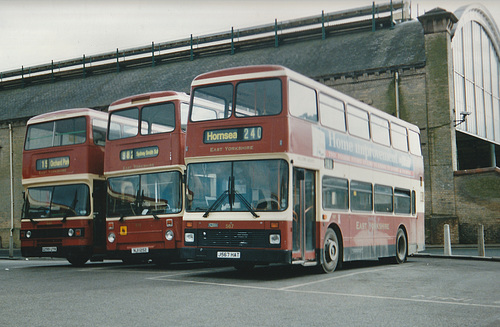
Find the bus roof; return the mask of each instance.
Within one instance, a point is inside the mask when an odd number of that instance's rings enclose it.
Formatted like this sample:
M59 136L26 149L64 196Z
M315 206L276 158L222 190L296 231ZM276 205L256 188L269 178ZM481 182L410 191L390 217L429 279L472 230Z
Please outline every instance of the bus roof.
M35 116L28 120L27 125L30 125L38 123L50 121L70 118L74 117L85 116L100 118L107 120L107 113L92 109L88 108L74 108L72 109L66 109L50 112Z
M186 93L173 91L159 91L157 92L152 92L140 94L135 95L123 98L115 101L109 106L108 111L109 112L120 109L143 103L153 103L169 101L176 100L185 100L189 102L189 97Z
M223 82L238 79L248 79L261 77L280 76L284 76L295 73L291 70L285 67L277 65L256 65L254 66L246 66L222 69L198 75L193 80L191 86L195 86L203 84L207 84Z
M197 75L192 82L191 87L209 84L221 83L239 80L287 76L299 82L319 90L323 90L327 94L334 94L336 98L343 101L349 106L355 106L363 109L373 114L389 120L394 123L398 123L416 132L420 132L419 128L415 125L365 103L301 74L283 66L277 65L256 65L252 66L247 66L228 68Z

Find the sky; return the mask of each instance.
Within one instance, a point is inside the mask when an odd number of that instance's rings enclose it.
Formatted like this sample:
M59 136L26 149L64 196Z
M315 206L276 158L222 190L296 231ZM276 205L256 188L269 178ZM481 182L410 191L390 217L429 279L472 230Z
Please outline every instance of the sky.
M54 62L116 51L116 49L125 49L150 45L152 42L159 43L199 36L243 28L283 21L321 14L322 10L326 13L372 5L373 0L180 0L11 0L0 0L0 72L29 67ZM413 18L430 10L439 7L452 12L464 5L479 3L486 7L500 27L500 0L411 0ZM381 0L374 3L379 4L387 3L391 0Z

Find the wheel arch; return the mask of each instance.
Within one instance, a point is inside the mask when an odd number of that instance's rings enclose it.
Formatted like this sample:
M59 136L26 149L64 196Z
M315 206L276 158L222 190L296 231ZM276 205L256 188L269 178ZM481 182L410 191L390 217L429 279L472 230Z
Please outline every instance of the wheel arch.
M407 245L407 247L409 242L408 235L408 234L406 226L402 223L398 226L398 229L402 229L404 233L406 238Z

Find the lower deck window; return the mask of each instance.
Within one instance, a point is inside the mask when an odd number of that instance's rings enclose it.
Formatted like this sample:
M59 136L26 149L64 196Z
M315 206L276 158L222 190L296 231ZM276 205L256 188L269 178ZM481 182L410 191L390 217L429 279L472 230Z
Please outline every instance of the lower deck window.
M188 164L187 169L187 187L186 210L199 212L230 211L284 211L288 206L288 164L283 160L250 160L246 161L234 161Z
M411 212L411 195L410 190L408 190L396 188L394 191L394 201L395 207L394 209L395 213L410 214Z
M181 173L177 171L164 172L108 178L108 193L107 197L108 201L107 211L107 215L111 217L118 216L135 216L172 213L177 213L182 210L181 181Z
M323 208L328 209L336 209L347 210L348 208L349 195L348 186L348 181L345 179L337 178L328 176L324 176L322 181L323 201Z
M88 185L84 184L71 184L67 185L58 185L28 188L25 200L23 214L23 218L28 218L32 219L37 218L67 217L76 216L88 216L90 213L90 191Z
M351 191L350 195L351 201L351 209L357 211L372 211L373 208L372 203L372 184L368 183L356 181L351 181Z

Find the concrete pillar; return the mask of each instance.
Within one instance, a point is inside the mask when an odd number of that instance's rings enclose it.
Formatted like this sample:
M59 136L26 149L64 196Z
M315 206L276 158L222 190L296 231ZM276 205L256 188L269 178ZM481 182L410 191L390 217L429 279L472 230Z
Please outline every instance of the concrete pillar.
M484 257L485 256L485 252L484 233L484 225L480 224L478 230L478 256L480 256Z
M444 227L444 255L447 256L451 256L452 254L451 244L450 231L450 226L447 224L445 224Z

